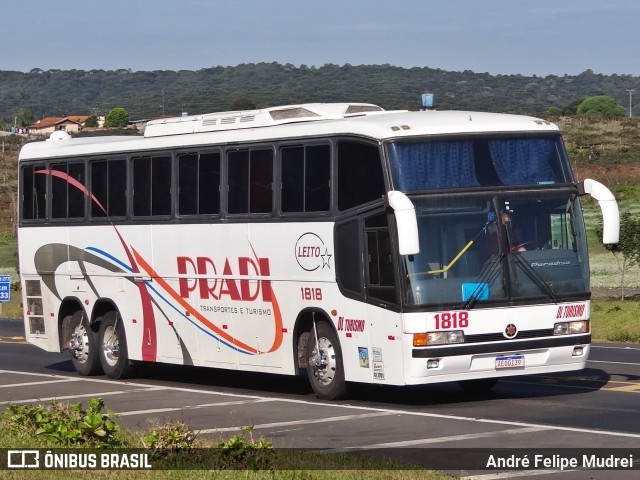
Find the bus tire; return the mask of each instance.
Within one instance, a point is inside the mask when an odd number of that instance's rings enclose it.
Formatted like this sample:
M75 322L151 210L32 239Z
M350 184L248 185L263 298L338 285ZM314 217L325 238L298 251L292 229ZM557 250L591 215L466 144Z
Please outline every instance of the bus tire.
M486 378L484 379L479 379L460 381L458 383L464 390L468 392L481 393L485 393L491 390L498 382L498 378Z
M100 362L105 374L109 377L115 379L126 378L131 374L132 368L128 358L128 352L124 326L122 320L117 313L112 311L104 315L100 322L100 329L99 333L100 345Z
M71 360L74 368L79 375L84 376L89 376L98 375L102 373L101 363L100 363L97 334L91 327L86 317L82 311L78 311L64 318L63 324L68 323L71 327L71 337L68 345L71 355Z
M338 338L335 332L326 321L317 321L316 326L316 332L313 328L309 333L306 349L307 365L307 372L311 386L319 399L334 400L345 397L347 393L341 348ZM319 346L319 351L316 345L316 333Z

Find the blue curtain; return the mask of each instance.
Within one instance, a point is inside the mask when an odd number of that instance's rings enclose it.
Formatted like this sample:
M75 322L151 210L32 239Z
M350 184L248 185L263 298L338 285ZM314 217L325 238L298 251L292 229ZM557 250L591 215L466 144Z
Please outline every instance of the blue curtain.
M471 141L457 141L449 142L393 143L390 149L390 158L392 174L394 182L394 188L404 191L413 191L433 189L474 187L479 185L476 177L473 156L473 146Z
M504 185L515 185L545 183L552 183L563 180L557 178L551 166L551 161L555 161L556 157L552 153L555 146L553 139L539 138L530 138L528 139L511 139L489 140L488 144L496 172Z

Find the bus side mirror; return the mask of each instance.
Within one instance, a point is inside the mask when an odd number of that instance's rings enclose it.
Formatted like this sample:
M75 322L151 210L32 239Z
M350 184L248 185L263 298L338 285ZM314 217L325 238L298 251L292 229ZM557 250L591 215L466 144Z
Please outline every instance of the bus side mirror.
M399 191L389 191L387 195L389 204L394 211L395 218L398 232L399 252L402 255L411 255L419 253L419 239L418 234L417 219L414 206L410 199L403 193Z
M590 194L598 203L602 212L603 222L603 238L602 240L604 244L613 244L618 243L619 239L620 223L620 219L618 206L614 196L608 188L599 182L591 179L586 179L578 185L579 195Z

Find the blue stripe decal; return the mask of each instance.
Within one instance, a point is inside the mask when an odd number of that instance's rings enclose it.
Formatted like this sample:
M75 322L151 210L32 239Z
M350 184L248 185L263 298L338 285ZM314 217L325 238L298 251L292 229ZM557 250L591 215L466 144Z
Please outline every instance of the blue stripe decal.
M207 335L217 340L226 346L240 353L247 355L253 355L253 354L237 347L220 338L213 333L193 321L188 317L174 305L151 284L151 282L145 282L146 285L161 299L171 308L176 312L185 320ZM132 268L124 263L119 259L104 251L95 247L87 247L86 250L94 252L112 261L128 271L133 272Z

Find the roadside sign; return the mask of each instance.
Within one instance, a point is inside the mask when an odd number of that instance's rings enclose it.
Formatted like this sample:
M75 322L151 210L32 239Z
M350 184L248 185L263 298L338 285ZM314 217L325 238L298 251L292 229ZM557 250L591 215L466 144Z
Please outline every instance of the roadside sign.
M0 275L0 302L7 302L10 300L11 284L11 280L9 275Z

